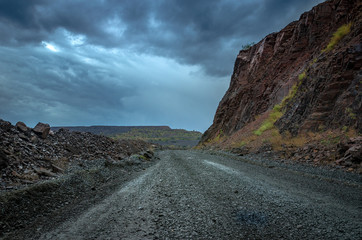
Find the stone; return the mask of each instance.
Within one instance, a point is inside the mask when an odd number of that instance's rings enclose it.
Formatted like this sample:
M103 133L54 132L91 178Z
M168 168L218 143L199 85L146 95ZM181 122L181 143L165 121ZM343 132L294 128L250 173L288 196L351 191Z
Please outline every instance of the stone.
M36 168L34 169L37 174L50 177L56 177L57 175L51 171L46 169L42 167L38 168Z
M0 118L0 128L4 130L5 131L9 131L12 127L11 123L7 121L1 120Z
M49 124L45 124L40 122L34 127L33 131L42 138L45 139L48 135L50 131L50 127Z
M18 135L21 139L25 140L29 139L28 138L25 134L21 133Z
M38 138L35 136L31 136L30 140L33 144L34 143L38 142Z
M345 161L343 158L341 159L339 159L335 161L335 164L338 165L343 165L343 164Z
M15 177L19 178L23 177L16 171L12 171L12 175Z
M73 154L79 154L79 149L78 149L74 146L69 144L68 143L65 147L66 150ZM101 152L97 153L100 154L101 154Z
M60 167L54 164L50 165L52 166L52 170L57 173L63 173L64 171L65 170Z
M17 129L23 132L28 132L29 130L29 129L26 125L26 124L20 121L18 122L17 122L15 126L17 127Z
M22 178L30 181L34 181L39 180L39 175L37 173L33 172L33 173L23 175Z
M147 159L151 159L153 156L153 152L149 151L145 151L147 152L143 153L143 156Z
M353 146L347 150L345 154L345 158L349 156L350 156L351 162L354 163L358 164L361 163L362 159L362 146L360 145L355 145Z

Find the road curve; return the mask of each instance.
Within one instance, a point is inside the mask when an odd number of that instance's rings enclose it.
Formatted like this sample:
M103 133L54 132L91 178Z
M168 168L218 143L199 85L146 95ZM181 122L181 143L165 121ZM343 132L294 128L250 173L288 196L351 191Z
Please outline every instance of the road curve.
M339 177L341 173L307 167L298 168L293 165L239 158L225 154L214 154L198 151L164 151L157 153L161 160L133 180L124 184L98 204L79 215L70 219L51 231L43 234L40 239L362 239L362 185L360 176L355 176L352 180Z

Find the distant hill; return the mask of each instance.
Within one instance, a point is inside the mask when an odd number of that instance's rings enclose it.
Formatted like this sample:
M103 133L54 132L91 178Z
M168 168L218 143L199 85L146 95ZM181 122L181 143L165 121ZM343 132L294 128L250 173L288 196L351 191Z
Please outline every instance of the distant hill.
M62 128L66 129L70 131L89 132L94 134L107 136L116 139L140 139L145 141L154 143L166 146L185 147L192 147L198 144L201 138L202 133L197 131L189 131L182 129L172 129L167 126L76 126L72 127L64 126L59 126L50 128L54 131L57 131Z
M143 129L164 130L171 130L171 128L167 126L103 126L99 125L101 126L63 126L51 127L52 131L57 131L62 128L66 129L70 131L87 132L93 133L93 134L109 136L125 133L129 132L134 129Z

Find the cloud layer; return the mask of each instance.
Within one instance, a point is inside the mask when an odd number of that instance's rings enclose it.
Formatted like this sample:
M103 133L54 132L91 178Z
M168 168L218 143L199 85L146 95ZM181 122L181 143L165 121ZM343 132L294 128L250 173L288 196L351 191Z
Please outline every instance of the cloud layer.
M177 128L197 129L203 131L210 125L218 103L227 88L235 57L242 45L258 41L268 33L279 30L291 21L297 19L302 12L308 10L321 0L291 1L275 0L244 1L176 0L135 1L97 0L92 1L78 0L51 1L47 0L18 0L4 1L0 2L0 103L0 117L14 122L21 120L31 125L39 121L48 122L53 125L87 125L94 124L117 125L170 125Z

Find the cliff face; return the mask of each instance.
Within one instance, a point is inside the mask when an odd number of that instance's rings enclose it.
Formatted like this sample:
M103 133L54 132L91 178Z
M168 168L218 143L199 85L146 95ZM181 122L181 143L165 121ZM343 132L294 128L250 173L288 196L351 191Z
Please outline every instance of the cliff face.
M297 86L294 92L282 106L282 114L274 124L281 133L288 131L295 136L301 133L321 129L333 129L345 126L361 132L362 128L361 112L362 52L361 36L362 2L357 0L331 0L315 6L312 10L301 15L299 20L291 23L279 32L270 34L249 49L240 51L236 59L234 69L229 88L220 103L216 112L212 126L204 134L200 143L206 145L221 136L225 136L224 141L228 145L232 144L226 139L232 136L255 123L254 129L259 127L257 120L266 115L290 93L293 85ZM325 50L335 32L343 25L350 23L350 31L330 49Z

